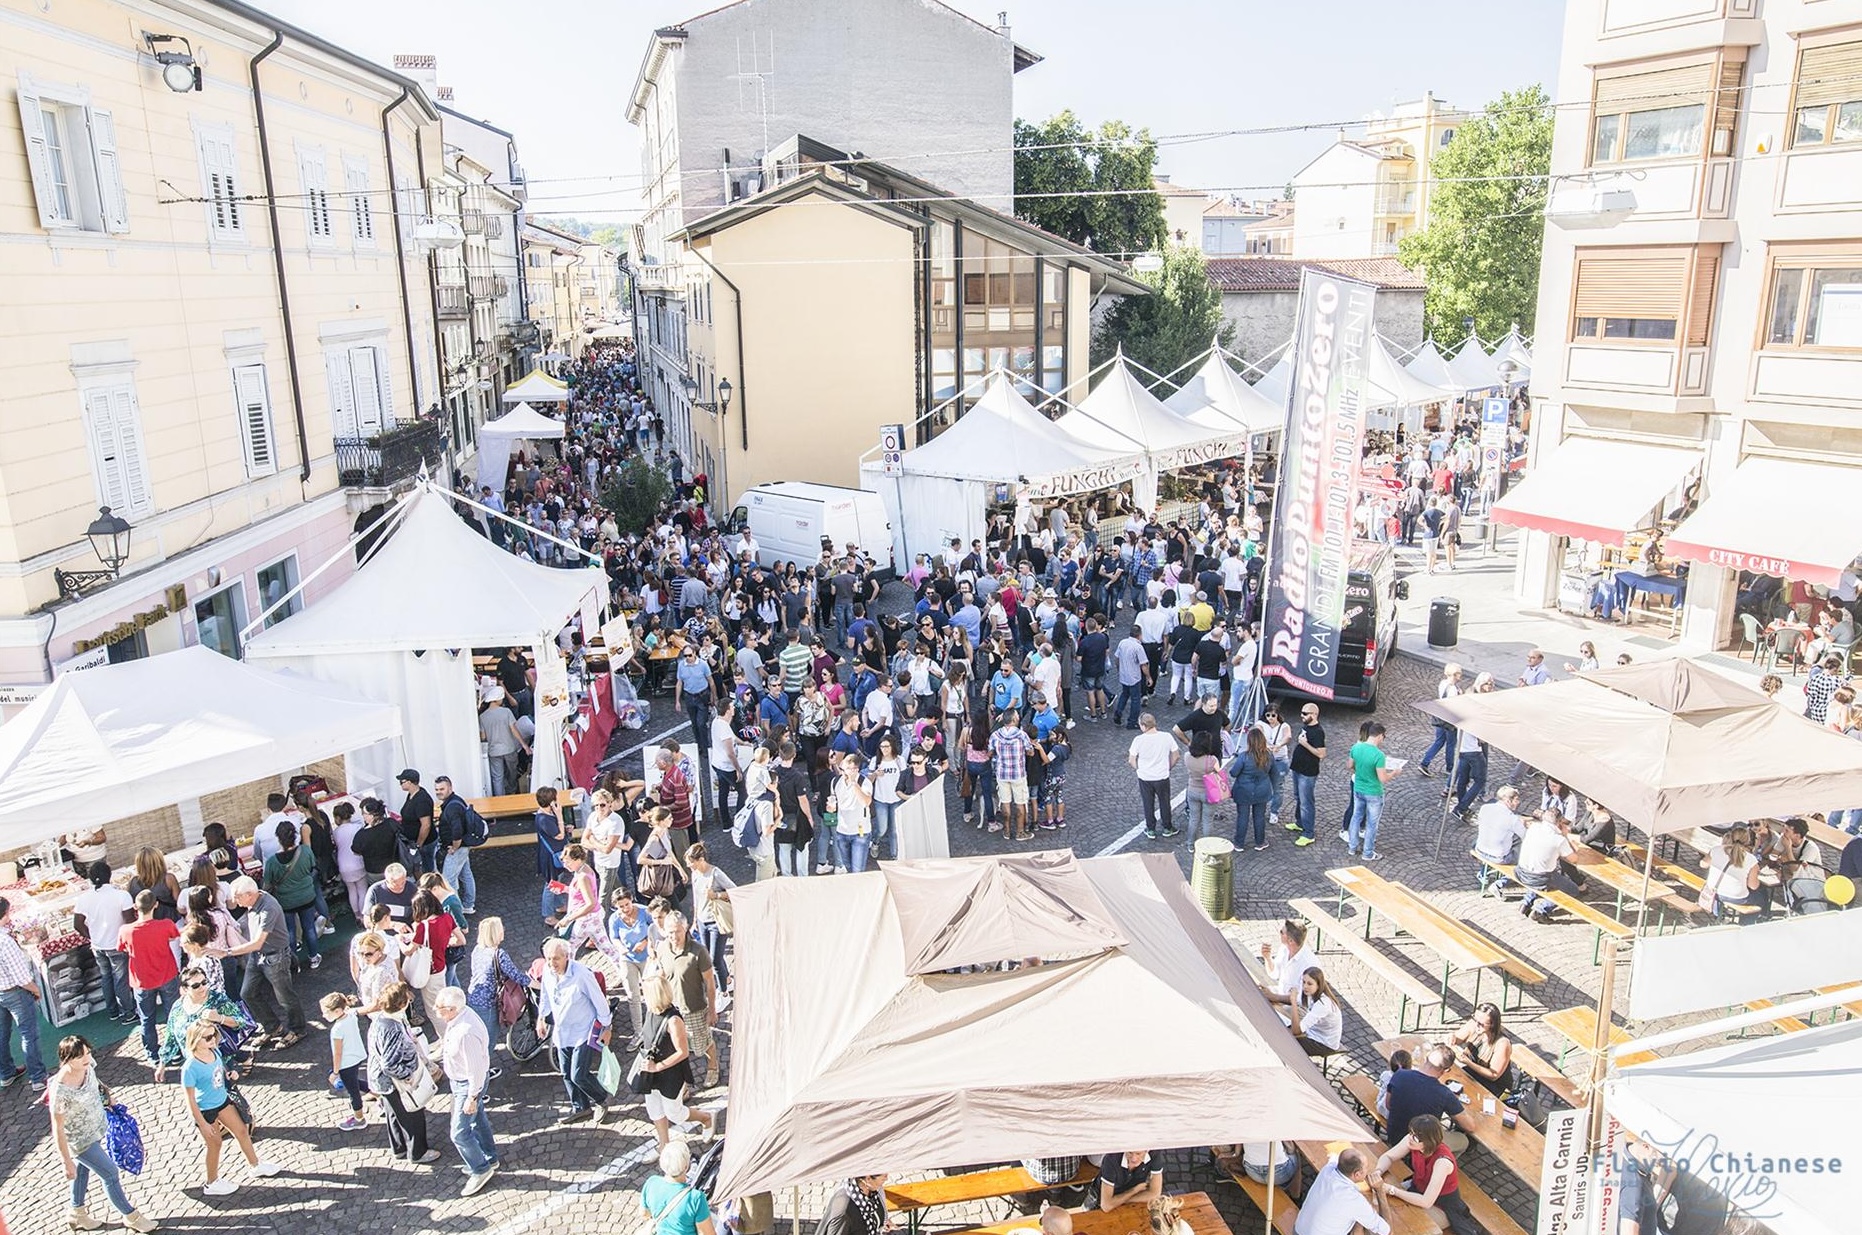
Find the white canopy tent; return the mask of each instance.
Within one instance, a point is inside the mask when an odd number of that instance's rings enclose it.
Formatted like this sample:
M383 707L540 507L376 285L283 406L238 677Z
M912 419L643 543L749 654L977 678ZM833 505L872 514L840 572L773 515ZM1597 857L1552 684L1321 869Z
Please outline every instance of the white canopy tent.
M1430 337L1423 344L1404 366L1408 373L1427 384L1447 390L1461 391L1458 380L1450 370L1446 359Z
M1204 362L1183 386L1163 401L1165 407L1197 426L1217 432L1232 432L1238 429L1251 434L1278 433L1284 431L1287 415L1286 403L1274 403L1242 378L1219 348L1212 348Z
M1854 1182L1844 1182L1849 1171L1811 1171L1804 1163L1840 1161L1845 1169L1862 1159L1862 1127L1851 1115L1862 1100L1862 1021L1851 1021L1746 1041L1621 1069L1604 1085L1604 1109L1632 1133L1656 1146L1677 1147L1696 1179L1723 1195L1737 1198L1776 1235L1837 1235L1854 1230Z
M1510 359L1516 367L1513 379L1515 383L1529 381L1532 365L1532 354L1515 327L1495 345L1492 355L1497 367L1499 362Z
M1456 377L1458 385L1468 391L1498 388L1501 384L1496 361L1484 348L1477 335L1471 333L1458 350L1447 361L1450 372Z
M274 775L378 742L397 748L403 722L400 709L325 682L257 669L197 644L157 656L63 674L0 731L0 848L29 846L78 828L92 827Z
M946 431L901 456L901 474L894 479L883 476L877 462L862 464L863 484L882 495L894 531L896 560L906 569L916 553L937 555L953 537L967 543L985 537L989 489L998 484L1012 484L1031 497L1051 497L1111 487L1136 477L1143 463L1133 448L1107 449L1085 443L1063 431L1025 399L1005 370L992 373L979 400Z
M514 443L520 440L561 440L566 431L561 421L539 412L529 404L520 402L501 416L486 422L479 430L479 485L490 487L495 494L502 495L507 470Z
M406 759L426 776L449 774L460 792L473 796L486 793L471 655L473 647L528 647L540 657L557 655L553 640L592 594L606 605L606 576L599 568L556 569L525 561L499 548L456 514L443 493L418 487L403 500L406 510L385 542L353 576L314 606L254 636L247 644L247 659L296 668L313 677L344 684L363 696L398 705L405 716L416 718L405 738ZM532 783L551 784L561 775L560 723L539 706ZM357 756L371 774L390 784L395 756L377 747Z
M509 404L528 403L563 403L569 401L570 395L567 384L539 370L533 370L504 390L502 401Z
M1120 353L1107 367L1098 384L1073 410L1061 416L1054 424L1075 438L1105 451L1138 451L1145 465L1134 482L1134 502L1140 510L1156 511L1159 476L1166 471L1241 454L1246 450L1249 433L1245 430L1213 428L1190 421L1166 407L1138 379Z
M1367 354L1367 384L1365 396L1368 406L1373 412L1415 408L1456 398L1459 393L1458 389L1445 388L1417 377L1397 362L1380 339L1373 339ZM1254 385L1255 393L1284 404L1290 397L1289 389L1293 372L1290 348ZM1380 418L1386 426L1395 423L1394 415Z

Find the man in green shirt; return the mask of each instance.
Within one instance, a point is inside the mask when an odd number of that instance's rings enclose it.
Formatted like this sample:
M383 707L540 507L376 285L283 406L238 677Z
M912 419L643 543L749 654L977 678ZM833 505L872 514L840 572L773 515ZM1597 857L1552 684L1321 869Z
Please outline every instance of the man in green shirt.
M778 654L777 659L782 690L787 697L788 706L793 710L811 672L813 657L812 651L802 643L799 629L792 629L788 632L786 645Z
M1349 755L1353 770L1352 785L1353 806L1348 826L1340 838L1347 842L1348 852L1367 861L1376 861L1375 838L1385 800L1386 785L1399 769L1390 767L1384 750L1385 726L1373 721L1364 725L1364 737L1350 748Z

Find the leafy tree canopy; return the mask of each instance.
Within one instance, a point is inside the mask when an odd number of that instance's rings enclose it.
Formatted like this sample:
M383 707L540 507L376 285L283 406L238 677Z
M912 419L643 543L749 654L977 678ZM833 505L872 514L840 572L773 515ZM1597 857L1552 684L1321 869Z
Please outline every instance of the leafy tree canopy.
M1015 188L1018 217L1102 254L1123 259L1162 247L1166 235L1162 197L1153 189L1157 150L1149 132L1112 119L1103 123L1096 132L1085 128L1069 109L1039 124L1015 121Z
M1203 253L1190 246L1170 246L1165 252L1161 270L1138 276L1153 288L1152 295L1123 297L1112 307L1094 336L1092 358L1095 367L1121 347L1128 359L1161 376L1175 375L1173 380L1179 383L1188 375L1175 372L1209 349L1211 339L1218 339L1225 348L1233 344L1235 326L1222 318L1221 294L1209 277Z

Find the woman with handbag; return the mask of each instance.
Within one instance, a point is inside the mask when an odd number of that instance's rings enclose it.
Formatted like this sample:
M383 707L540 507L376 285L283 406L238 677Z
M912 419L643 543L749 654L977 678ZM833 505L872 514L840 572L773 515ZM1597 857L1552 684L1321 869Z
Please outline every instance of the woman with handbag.
M424 1012L429 1023L437 1021L436 1002L438 992L446 987L446 952L458 931L454 917L444 910L439 899L430 891L423 890L415 894L411 909L412 927L412 945L403 960L403 976L408 985L420 993Z
M1266 737L1259 728L1249 727L1246 731L1246 744L1226 769L1232 783L1231 793L1237 808L1234 842L1237 849L1244 847L1251 823L1255 850L1265 850L1268 805L1273 796L1272 761Z
M249 1125L241 1110L242 1099L233 1088L239 1073L228 1068L217 1048L220 1029L215 1024L198 1023L187 1032L187 1056L180 1079L191 1115L206 1147L206 1182L202 1193L215 1197L231 1195L238 1185L218 1177L223 1131L231 1134L255 1175L264 1178L278 1175L283 1168L259 1157L252 1140Z
M1193 847L1197 839L1214 834L1216 807L1228 799L1228 782L1226 774L1222 770L1217 738L1210 731L1199 729L1190 734L1189 753L1185 761L1188 775L1185 801L1188 844Z
M711 958L719 988L729 990L730 973L725 954L726 941L734 931L734 917L729 897L736 885L733 879L709 860L708 851L703 842L694 842L687 850L686 858L691 872L693 905L692 934Z
M686 1086L693 1084L689 1036L684 1022L675 1005L671 984L664 972L656 969L647 974L642 985L647 1012L639 1037L642 1045L628 1075L629 1088L644 1098L646 1112L662 1150L669 1142L671 1124L695 1120L703 1127L708 1138L714 1129L713 1116L709 1112L690 1109L680 1100Z
M214 992L205 973L191 966L180 977L179 996L171 1008L165 1025L154 1078L158 1083L164 1080L167 1069L182 1067L186 1063L188 1037L196 1024L209 1023L221 1032L219 1048L228 1055L237 1054L256 1030L256 1022L237 1002L222 992Z
M519 969L503 946L505 932L501 917L491 916L478 922L476 946L472 949L466 993L468 1006L484 1023L489 1040L495 1045L499 1040L503 1029L514 1023L524 1004L524 993L529 985L528 976ZM490 1077L495 1080L500 1070L493 1068Z
M677 902L689 881L679 861L671 835L672 814L666 807L658 807L648 813L649 835L640 848L639 892L647 902L658 897Z
M138 1233L158 1230L158 1223L139 1212L125 1194L118 1169L105 1143L109 1130L107 1091L102 1089L96 1075L95 1060L88 1040L73 1034L61 1040L58 1050L59 1067L48 1083L48 1102L55 1143L71 1186L67 1226L76 1231L98 1230L104 1225L89 1213L85 1199L91 1174L96 1175L115 1209L122 1215L122 1226Z
M427 1060L425 1046L405 1019L412 1000L412 989L405 983L394 983L383 994L382 1009L371 1018L368 1039L367 1074L371 1090L382 1097L387 1108L386 1128L392 1153L412 1163L431 1163L441 1156L428 1146L425 1105L437 1091L437 1069Z
M418 881L419 888L429 892L440 902L441 909L454 920L455 928L452 940L445 948L445 971L446 985L461 986L461 966L467 961L469 948L465 931L467 912L457 892L446 881L442 873L435 871L423 874Z

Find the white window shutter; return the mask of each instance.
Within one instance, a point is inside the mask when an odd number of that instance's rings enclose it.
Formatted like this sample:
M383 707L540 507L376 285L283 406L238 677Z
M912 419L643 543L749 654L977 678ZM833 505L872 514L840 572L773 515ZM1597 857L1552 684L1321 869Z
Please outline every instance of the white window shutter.
M364 437L380 433L384 429L382 403L377 365L378 353L374 347L354 347L348 351L348 363L354 395L355 417Z
M111 390L111 404L117 440L122 456L128 510L143 511L151 506L151 492L139 423L139 410L133 390L126 386Z
M233 370L234 389L244 447L248 477L256 477L273 474L278 467L272 430L272 420L265 365L261 364L239 366Z
M23 72L18 77L18 102L35 200L41 226L49 230L62 225L56 214L52 193L53 175L42 115L43 104L37 88L27 74Z
M392 390L393 382L390 366L390 352L382 346L371 349L375 354L376 370L378 377L379 400L383 425L387 428L394 428L397 422Z
M357 249L373 249L376 243L372 207L369 192L369 170L367 161L349 156L344 156L345 192L350 200L353 244Z
M111 406L112 390L96 388L85 395L85 416L98 483L98 498L100 503L120 512L129 511L130 505L123 463L122 448L117 436L115 415Z
M98 183L101 212L106 232L123 234L129 230L126 196L123 182L112 113L106 110L91 108L86 111Z
M326 367L331 405L333 437L340 439L356 439L363 436L356 413L356 405L349 370L348 354L342 351L326 353Z
M202 195L205 201L210 242L242 237L244 232L236 154L230 128L203 130L197 134L202 178Z

